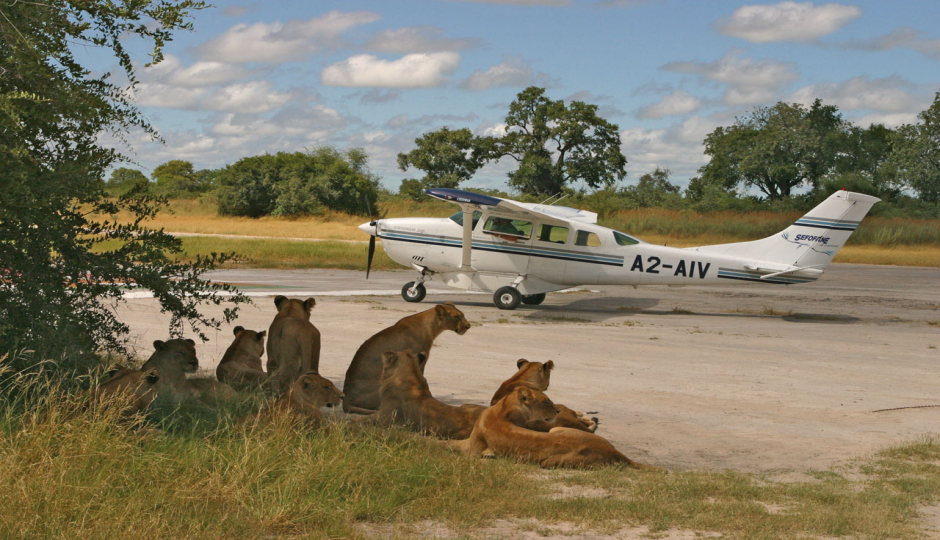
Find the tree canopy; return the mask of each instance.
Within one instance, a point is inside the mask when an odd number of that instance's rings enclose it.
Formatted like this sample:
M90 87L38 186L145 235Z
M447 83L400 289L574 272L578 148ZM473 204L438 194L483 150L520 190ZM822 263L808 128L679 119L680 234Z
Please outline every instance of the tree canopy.
M891 139L893 146L889 161L889 165L904 184L917 192L921 199L930 202L940 202L940 91L938 91L931 106L918 115L919 123L904 125L898 128Z
M398 163L402 172L412 167L425 171L426 175L421 181L424 188L440 187L455 188L462 182L470 179L473 175L484 163L480 150L479 139L473 136L468 128L452 130L446 126L436 131L427 133L415 140L417 148L407 153L398 153Z
M118 151L99 142L103 133L123 141L132 127L157 135L128 98L129 92L109 73L95 73L84 67L73 49L88 47L111 52L132 86L136 83L132 61L124 46L139 38L154 46L149 53L153 62L162 60L162 49L176 31L191 29L190 15L206 5L194 0L118 0L112 1L48 0L41 2L6 2L0 5L0 163L5 174L0 175L0 353L30 350L44 358L68 358L105 348L120 349L128 328L112 311L128 285L146 287L157 297L161 310L172 315L171 333L180 334L186 325L200 336L204 327L218 326L221 321L203 316L198 309L203 302L223 303L218 291L236 292L229 286L208 283L199 276L227 256L214 256L188 264L174 262L172 255L181 251L180 240L142 225L161 208L161 201L134 189L117 199L105 199L104 173L122 158ZM135 217L131 224L118 224L107 217L121 211L128 211ZM222 318L231 321L236 308L226 308ZM235 293L235 304L246 299Z

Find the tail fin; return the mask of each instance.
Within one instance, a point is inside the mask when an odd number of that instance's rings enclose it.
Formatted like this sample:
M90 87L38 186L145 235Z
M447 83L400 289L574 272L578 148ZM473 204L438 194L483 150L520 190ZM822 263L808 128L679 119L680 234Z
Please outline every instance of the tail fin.
M755 241L692 248L698 251L785 265L791 268L808 268L825 269L839 250L845 243L874 204L881 200L876 197L842 190L837 191L785 230L770 237Z

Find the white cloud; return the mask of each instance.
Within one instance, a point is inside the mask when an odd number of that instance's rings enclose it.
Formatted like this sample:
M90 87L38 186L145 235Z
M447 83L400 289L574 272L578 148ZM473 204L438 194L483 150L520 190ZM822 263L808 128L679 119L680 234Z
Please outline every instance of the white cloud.
M901 27L891 32L868 40L855 40L846 42L839 45L840 48L850 50L882 51L900 48L908 48L920 52L931 59L940 60L940 39L931 39L924 37L922 32L909 27Z
M637 118L646 119L656 119L668 116L687 114L692 113L700 109L703 106L702 101L683 90L679 90L663 97L659 102L645 106L637 112Z
M413 88L425 88L441 85L447 81L446 76L451 74L457 69L460 59L459 54L451 52L427 53L409 54L397 60L390 61L381 59L373 55L364 54L353 56L344 61L329 66L321 72L321 83L330 86Z
M872 113L856 118L850 120L855 124L862 127L867 127L872 124L883 124L890 128L896 128L904 124L914 124L918 122L917 113Z
M199 87L214 86L246 78L250 73L240 65L221 62L197 62L189 66L183 66L179 58L173 55L166 54L163 61L150 67L143 69L142 74L144 80L185 87Z
M758 61L746 58L740 58L733 52L716 61L710 62L672 62L663 66L663 70L679 73L684 73L696 75L704 79L728 85L724 97L724 103L731 105L749 105L773 101L779 89L783 86L797 79L798 75L793 64L766 60Z
M504 135L508 132L508 125L504 123L492 123L488 121L485 121L473 130L475 135L482 136L500 137Z
M132 93L133 98L138 105L160 108L187 109L197 109L205 90L201 88L186 88L156 83L139 83Z
M668 168L678 177L689 177L695 175L699 168L710 160L704 153L704 138L719 125L713 120L698 116L693 116L664 129L654 129L634 128L621 131L621 149L629 161L628 167L632 177L636 178L659 167Z
M815 6L812 2L798 3L788 1L773 5L749 5L738 8L729 18L717 22L717 28L721 33L743 39L752 43L763 43L781 41L794 41L801 42L812 41L838 30L845 24L861 15L861 11L858 7L850 5L830 4Z
M203 99L202 107L218 111L227 111L245 113L259 113L269 111L281 107L291 100L291 94L277 91L272 89L272 85L266 81L254 81L245 83L230 85L217 89Z
M366 50L384 53L401 54L426 52L459 51L479 46L481 40L474 38L447 38L443 36L443 30L439 28L426 26L421 26L382 31L375 36L363 47Z
M204 59L224 62L243 63L249 62L276 63L299 59L313 54L324 47L336 45L341 34L355 27L377 21L381 17L377 14L363 11L357 12L346 12L332 11L324 15L306 20L293 19L286 22L239 24L230 28L220 36L198 47L196 52Z
M817 97L828 103L837 105L841 110L869 110L884 113L916 113L924 108L925 98L906 89L914 88L911 83L897 76L875 79L863 75L838 83L828 83L806 86L796 91L788 100L810 105Z
M494 87L523 87L535 84L542 86L551 85L552 81L548 75L542 72L536 74L533 69L520 58L516 57L507 57L504 61L491 67L484 71L476 71L461 83L461 87L477 91L485 90Z

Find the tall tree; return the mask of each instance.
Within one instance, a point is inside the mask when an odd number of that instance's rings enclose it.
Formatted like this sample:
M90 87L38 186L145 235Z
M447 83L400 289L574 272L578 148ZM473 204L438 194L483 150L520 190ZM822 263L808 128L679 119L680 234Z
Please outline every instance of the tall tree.
M914 190L922 200L930 202L940 202L940 91L937 91L932 105L918 115L919 122L915 124L906 124L897 129L895 135L892 139L893 147L889 160L889 166L893 169L904 184Z
M426 175L421 181L424 188L438 187L455 188L462 182L469 179L484 164L479 147L478 140L467 128L452 130L446 126L436 131L427 133L414 140L418 148L406 153L399 153L397 158L400 169L405 172L410 166L425 171Z
M175 263L171 257L182 250L180 240L142 225L161 208L160 201L134 191L116 200L105 199L103 174L122 158L117 151L98 142L103 132L123 139L132 127L156 134L111 74L91 72L72 51L90 49L112 53L133 87L136 82L131 56L124 46L140 38L152 45L151 61L160 62L164 45L177 30L189 29L191 13L205 5L195 0L47 0L0 3L0 177L0 353L26 350L56 360L107 348L120 348L128 327L113 313L113 306L122 300L125 286L132 283L152 290L162 310L172 315L171 332L179 335L187 325L199 335L206 326L218 326L221 321L202 315L199 308L204 302L223 303L217 291L235 292L231 287L209 283L200 276L225 256L201 259L191 264ZM106 218L123 210L135 216L130 224L118 224ZM235 317L234 307L223 311L224 321ZM232 299L236 304L246 299L237 294Z
M545 88L530 87L520 92L511 104L506 118L507 130L505 136L487 138L481 141L487 158L498 159L508 156L520 163L518 169L509 174L511 185L526 194L548 194L560 192L567 183L578 180L593 188L609 187L625 177L627 160L622 153L618 127L597 115L597 106L580 101L572 101L567 107L563 100L554 101L545 96Z
M188 161L180 160L171 160L156 167L151 174L159 193L171 197L200 192L201 188L198 177L192 163Z
M123 195L132 190L140 190L148 188L149 180L140 170L123 167L119 167L113 171L107 183L107 191L113 195Z
M758 107L747 116L740 118L731 127L719 127L705 138L706 153L712 160L698 171L701 175L698 184L714 184L728 190L742 184L744 188L756 187L770 199L789 198L793 189L807 184L813 187L834 168L841 135L847 126L834 106L825 106L818 98L809 109L799 104L779 102L772 107Z

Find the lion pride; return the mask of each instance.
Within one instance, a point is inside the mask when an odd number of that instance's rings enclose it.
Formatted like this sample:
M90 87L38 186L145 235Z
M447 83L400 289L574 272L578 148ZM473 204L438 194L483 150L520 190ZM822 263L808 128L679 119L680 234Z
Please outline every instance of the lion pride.
M315 298L309 298L303 301L279 295L275 297L274 302L278 311L268 330L267 355L268 387L276 394L286 391L297 378L308 372L318 372L321 341L320 332L310 321L311 311L316 304Z
M468 439L447 443L452 448L475 456L505 456L536 463L545 468L558 467L569 467L576 468L607 464L623 463L627 466L639 469L657 470L661 469L633 461L617 450L609 441L592 433L564 427L556 427L545 433L523 427L535 421L550 423L554 421L558 411L554 404L543 392L520 385L482 413Z
M423 368L427 361L427 356L424 352L417 353L406 351L393 352L389 351L383 355L383 370L380 390L381 404L373 419L383 425L403 425L415 430L445 438L463 439L469 436L478 417L485 407L479 405L467 404L456 406L447 405L433 398L423 373Z
M447 329L462 335L471 327L463 313L451 303L446 303L419 313L402 318L392 326L381 331L366 340L358 349L346 373L343 389L346 397L343 404L343 411L348 412L366 414L374 413L379 407L381 402L379 389L383 370L383 354L388 351L410 351L414 353L423 353L427 356L435 339ZM423 362L420 371L424 372Z
M261 355L265 353L264 340L267 331L258 332L251 330L247 330L240 326L235 326L234 331L235 339L225 352L216 370L216 375L219 381L238 389L247 389L256 388L266 380L267 376L262 367Z
M517 362L518 372L509 379L503 382L491 400L491 405L495 405L501 398L510 393L516 388L523 386L543 392L548 388L550 381L550 375L555 363L550 360L544 363L538 362L531 362L520 358ZM589 418L580 413L560 404L556 404L558 411L555 421L551 423L545 423L537 419L527 428L546 432L555 427L567 427L593 433L597 430L598 422L597 418Z

